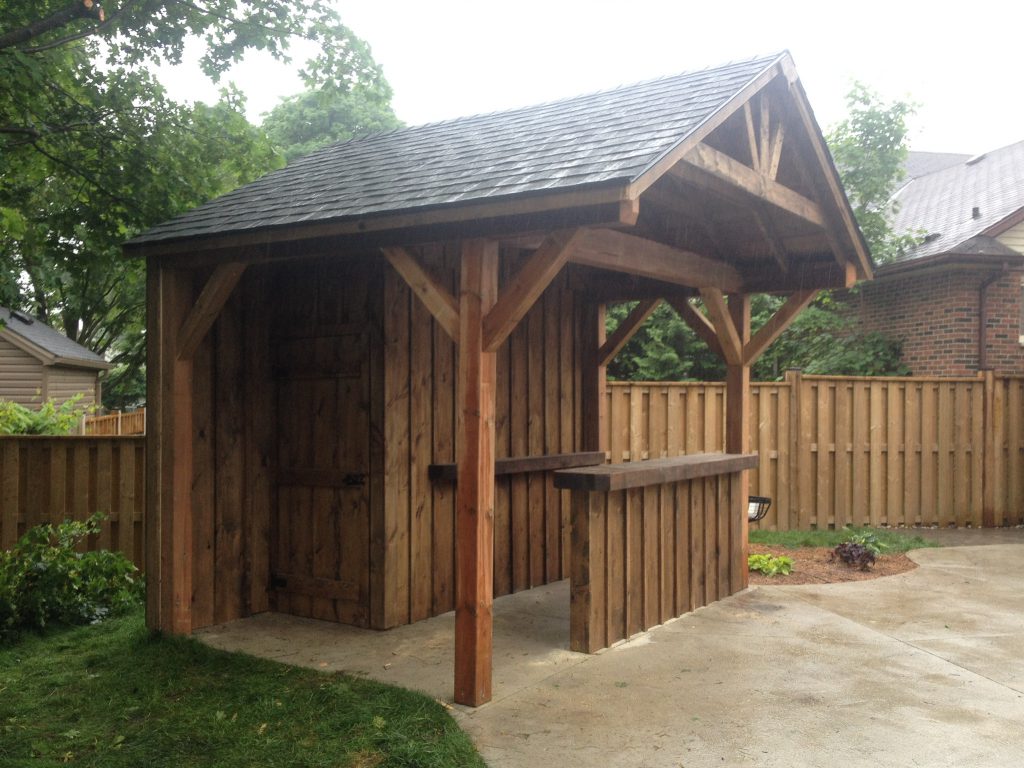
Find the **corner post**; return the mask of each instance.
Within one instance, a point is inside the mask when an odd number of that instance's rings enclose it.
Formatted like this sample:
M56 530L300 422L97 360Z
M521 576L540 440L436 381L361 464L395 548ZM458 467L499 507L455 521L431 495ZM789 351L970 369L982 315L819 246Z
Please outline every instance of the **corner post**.
M607 387L606 366L601 364L600 350L606 341L605 304L587 304L582 308L581 357L583 363L581 397L582 423L582 451L607 451L606 393Z
M742 361L737 364L727 364L726 393L726 453L749 453L750 379L750 366ZM744 470L740 474L737 493L740 499L733 499L733 507L741 510L739 526L736 532L740 539L740 548L732 547L734 558L731 570L732 592L745 588L749 585L749 575L746 565L749 549L749 523L747 513L747 500L749 493L749 482L748 471ZM738 335L741 348L750 341L750 296L746 294L734 294L729 297L728 308Z
M456 602L454 699L459 704L478 706L490 700L492 695L493 595L493 533L494 513L496 354L484 350L483 319L496 301L498 280L498 248L495 242L475 239L463 241L460 248L459 340L458 345L458 443L456 510Z

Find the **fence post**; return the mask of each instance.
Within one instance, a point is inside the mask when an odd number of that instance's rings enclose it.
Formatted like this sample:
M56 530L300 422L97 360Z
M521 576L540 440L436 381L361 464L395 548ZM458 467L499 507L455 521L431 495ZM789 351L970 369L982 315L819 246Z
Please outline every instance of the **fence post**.
M781 530L788 530L798 527L798 511L802 502L800 491L798 467L800 454L800 414L802 382L802 371L796 367L785 371L785 380L789 386L789 415L788 476L787 481L789 485L788 502L788 510L777 510L777 524L781 524L785 519L785 527L779 526Z
M993 527L995 522L996 470L995 463L998 459L998 447L996 441L996 429L994 409L995 393L994 372L990 369L983 372L984 388L984 401L983 420L985 437L983 447L984 454L982 463L983 471L983 494L982 527Z

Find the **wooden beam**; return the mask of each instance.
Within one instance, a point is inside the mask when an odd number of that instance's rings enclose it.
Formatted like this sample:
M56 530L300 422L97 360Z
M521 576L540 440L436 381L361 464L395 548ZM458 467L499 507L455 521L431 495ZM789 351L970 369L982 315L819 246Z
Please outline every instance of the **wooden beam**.
M571 261L588 266L645 277L669 283L699 288L713 287L728 291L738 291L743 281L739 272L732 266L692 252L671 247L655 241L608 229L585 230L571 257Z
M409 286L413 293L417 295L434 318L451 339L457 343L459 339L459 308L455 299L446 288L417 261L404 247L385 247L381 250L387 260Z
M606 458L604 453L591 451L573 453L501 458L495 460L495 476L500 477L515 474L523 474L545 472L562 469L603 464ZM433 482L444 482L457 483L458 465L453 463L436 463L428 465L428 478Z
M760 205L754 209L754 215L757 226L768 244L770 253L778 266L783 273L787 272L789 266L786 256L786 248L769 215Z
M820 289L850 287L856 280L855 264L849 263L838 263L832 260L826 261L817 261L802 260L791 261L789 271L783 275L773 265L770 271L749 274L744 284L743 291L749 293L787 293L812 287Z
M484 319L484 351L495 352L539 298L568 260L582 233L581 229L557 232L550 235L520 269Z
M184 321L177 336L177 359L182 360L191 360L202 341L209 331L246 268L246 263L230 262L218 266L206 283L193 307Z
M727 364L726 387L726 425L725 434L726 452L732 454L746 454L749 449L749 426L751 409L750 390L750 366L743 362ZM732 589L736 591L747 587L749 582L747 563L749 548L749 522L747 514L747 502L749 491L749 480L747 471L742 471L732 501L734 508L729 511L729 530L740 539L738 548L734 542L730 548L730 577ZM750 341L750 294L736 294L729 297L728 316L742 348Z
M629 341L660 304L662 299L649 299L640 302L627 317L623 319L612 335L599 348L597 357L599 366L607 366L618 353Z
M799 313L811 303L818 293L816 289L797 291L790 295L786 301L744 346L743 351L743 364L752 365L760 356L790 325Z
M705 144L699 144L684 158L684 162L734 186L745 193L758 199L763 200L791 214L823 228L827 226L827 220L821 208L816 202L744 165L728 155Z
M748 146L751 160L750 166L756 170L760 170L760 156L758 147L757 136L754 124L752 111L749 100L743 106Z
M771 114L769 97L763 90L759 95L760 118L759 125L759 142L758 140L760 162L756 170L765 176L769 161L770 151L770 118Z
M776 124L774 128L770 145L769 156L767 164L762 170L767 178L774 181L777 177L779 167L781 158L781 153L785 132L785 124L781 121Z
M478 706L490 700L492 693L493 600L493 541L494 511L496 354L484 350L482 321L496 301L498 281L498 248L496 242L474 239L461 242L461 275L459 306L458 391L458 484L456 494L456 599L454 699L459 704Z
M669 298L669 303L675 310L681 318L709 348L715 354L724 360L724 353L714 327L705 315L698 310L687 300Z
M581 385L581 424L582 451L607 451L606 417L607 413L606 388L606 367L599 364L598 352L606 341L605 304L585 300L581 297L579 303L579 325L580 353L582 362Z
M851 245L851 260L856 263L863 277L870 278L872 274L871 258L866 245L861 235L851 207L843 189L829 151L821 133L791 59L787 57L780 62L781 70L785 74L791 98L800 121L807 135L816 161L821 171L819 178L824 182L825 189L834 202L846 234ZM821 186L812 179L814 186L820 190Z
M722 292L717 289L710 288L701 290L701 295L712 321L725 360L728 365L739 365L742 360L742 344Z

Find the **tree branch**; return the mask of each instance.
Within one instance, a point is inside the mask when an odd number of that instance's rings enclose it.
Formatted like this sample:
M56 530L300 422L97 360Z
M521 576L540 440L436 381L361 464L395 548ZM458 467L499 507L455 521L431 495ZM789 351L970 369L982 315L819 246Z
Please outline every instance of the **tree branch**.
M75 0L67 6L55 12L49 16L38 20L20 28L9 31L0 35L0 50L20 44L65 26L80 18L99 18L102 22L103 16L102 8L91 0Z

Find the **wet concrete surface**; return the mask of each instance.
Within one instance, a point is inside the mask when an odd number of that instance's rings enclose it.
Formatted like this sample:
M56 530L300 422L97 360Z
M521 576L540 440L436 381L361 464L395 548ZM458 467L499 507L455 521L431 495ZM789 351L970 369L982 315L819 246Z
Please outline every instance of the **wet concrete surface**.
M1024 764L1024 529L992 532L950 548L916 550L910 554L920 568L885 579L829 585L755 587L590 656L568 651L568 586L563 582L495 601L494 700L477 710L451 705L453 618L451 614L382 633L269 613L200 632L209 644L324 670L341 670L424 691L451 706L457 721L473 738L488 764L495 767L575 766L845 766L1015 766Z

